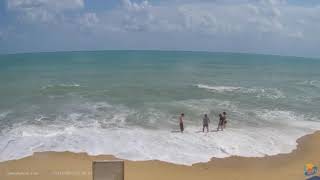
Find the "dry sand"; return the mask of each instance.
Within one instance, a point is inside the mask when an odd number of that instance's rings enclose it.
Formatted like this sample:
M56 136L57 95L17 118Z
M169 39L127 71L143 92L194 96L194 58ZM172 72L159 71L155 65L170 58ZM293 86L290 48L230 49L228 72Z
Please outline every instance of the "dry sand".
M209 163L201 163L190 166L177 165L169 163L157 161L141 161L137 162L129 161L125 161L125 179L136 180L169 180L173 179L194 180L211 180L215 179L228 180L291 180L302 180L307 178L304 175L304 165L307 163L312 163L320 167L320 131L311 135L304 136L298 140L298 148L291 153L259 158L255 158L233 157L221 159L213 158ZM67 152L44 152L42 153L36 153L32 156L17 160L9 161L0 163L0 180L92 180L91 170L92 160L104 160L117 159L112 156L89 156L83 152L79 154Z

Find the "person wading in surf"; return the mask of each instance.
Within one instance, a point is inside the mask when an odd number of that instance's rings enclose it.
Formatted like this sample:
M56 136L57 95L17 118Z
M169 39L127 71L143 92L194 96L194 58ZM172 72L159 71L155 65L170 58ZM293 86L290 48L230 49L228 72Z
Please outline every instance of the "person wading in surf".
M227 122L226 112L223 112L223 127L225 130Z
M217 130L218 132L220 128L223 132L224 121L224 119L222 115L222 114L219 114L219 122Z
M203 133L205 128L207 129L207 132L209 132L209 126L210 120L207 115L206 113L203 118Z
M179 119L180 130L182 134L184 130L183 117L184 119L184 113L182 113Z

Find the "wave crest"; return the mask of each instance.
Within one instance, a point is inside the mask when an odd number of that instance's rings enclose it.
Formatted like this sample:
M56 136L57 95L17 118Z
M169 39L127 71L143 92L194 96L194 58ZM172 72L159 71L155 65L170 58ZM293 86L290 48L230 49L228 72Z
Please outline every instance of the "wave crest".
M61 88L76 88L81 87L79 84L75 83L72 83L68 84L64 84L50 85L43 86L41 89L44 90L48 89Z
M261 98L263 97L272 99L285 98L285 96L283 92L278 89L274 88L247 88L243 87L227 86L212 86L201 84L197 84L196 87L207 90L211 92L223 93L230 92L235 93L250 94L254 94L256 97Z

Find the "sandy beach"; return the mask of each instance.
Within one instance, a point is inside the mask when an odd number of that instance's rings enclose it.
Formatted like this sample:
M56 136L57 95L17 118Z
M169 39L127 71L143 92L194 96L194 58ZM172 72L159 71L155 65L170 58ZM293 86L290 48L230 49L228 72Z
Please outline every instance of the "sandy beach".
M298 139L298 148L289 154L282 154L274 156L259 158L231 157L222 159L213 158L209 163L200 163L189 166L177 165L169 163L157 161L141 161L137 162L129 161L125 161L125 179L135 180L146 179L165 179L169 180L178 179L190 180L197 179L205 180L214 179L237 180L246 180L250 179L254 180L258 179L262 180L267 179L296 180L307 179L304 175L304 165L307 163L312 163L319 167L320 164L320 131ZM58 179L65 180L89 180L92 178L91 167L92 160L105 160L116 159L115 157L106 155L96 156L89 156L85 153L57 152L43 152L41 153L36 153L32 156L18 160L14 160L0 163L0 179L7 180L54 180Z

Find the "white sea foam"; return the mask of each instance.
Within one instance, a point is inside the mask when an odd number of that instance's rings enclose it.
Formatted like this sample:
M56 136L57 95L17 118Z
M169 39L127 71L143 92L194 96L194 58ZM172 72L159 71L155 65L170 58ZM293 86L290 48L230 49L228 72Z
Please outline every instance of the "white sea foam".
M285 96L283 92L278 89L274 88L250 88L231 86L212 86L201 84L199 84L195 86L202 89L205 89L212 92L224 93L227 92L239 93L248 94L252 94L259 98L264 97L272 99L285 98Z
M296 83L299 85L309 86L317 88L320 88L320 80L306 80L304 81Z
M278 124L279 128L283 127L292 128L292 127L297 128L304 129L319 130L320 128L320 119L317 117L307 117L303 114L298 114L292 111L275 110L271 111L267 110L264 110L260 111L256 111L255 114L260 118L265 121L272 122ZM305 119L309 119L306 122Z
M63 107L67 112L55 117L53 124L51 117L44 114L35 117L36 123L21 122L15 124L0 135L0 161L22 158L35 152L50 151L61 151L86 152L91 155L106 154L111 154L123 159L136 160L158 160L180 164L189 165L200 162L207 162L213 157L225 158L234 155L249 157L258 157L283 153L288 153L297 147L296 141L299 137L320 129L320 120L306 121L306 117L291 111L259 109L244 109L230 101L221 101L213 99L204 99L200 100L190 100L171 102L169 109L179 107L191 113L200 115L204 112L209 112L213 105L217 111L229 109L228 128L222 132L201 133L200 121L190 119L190 114L186 118L186 132L182 134L175 131L179 128L174 129L170 128L173 123L177 123L177 119L169 119L169 115L150 105L141 112L122 105L112 105L104 102L94 103L82 103L72 107ZM217 119L213 118L210 127L213 131L216 127ZM258 122L247 117L256 117ZM157 128L146 128L155 124ZM160 128L159 124L167 124Z
M43 86L41 89L45 90L43 89L58 88L72 88L81 87L79 84L75 83L66 84L62 83L63 84L49 85Z
M320 88L320 81L318 80L314 80L310 81L310 83L311 85L316 87L319 88Z
M211 86L202 84L198 84L197 87L200 88L204 89L211 90L219 92L222 92L235 91L243 89L241 87L225 86Z
M40 116L35 119L35 120L40 122L40 121L49 119L49 117L41 115Z
M172 133L168 130L155 130L140 128L102 128L93 123L89 124L85 127L80 127L75 124L74 125L62 126L54 125L43 127L32 125L18 125L6 133L6 136L0 136L0 161L20 158L30 155L34 152L49 151L60 151L87 152L91 155L106 154L111 154L123 159L136 160L158 160L180 164L190 165L194 163L209 161L213 157L217 157L221 158L235 155L247 157L261 157L267 155L273 155L281 153L288 153L296 147L296 139L315 130L320 127L319 123L302 121L298 121L297 117L289 112L275 111L273 112L261 112L261 116L266 119L271 120L278 115L282 118L287 118L292 124L287 125L285 130L278 127L241 127L237 128L231 127L222 132L200 133L199 127L187 126L185 133Z

